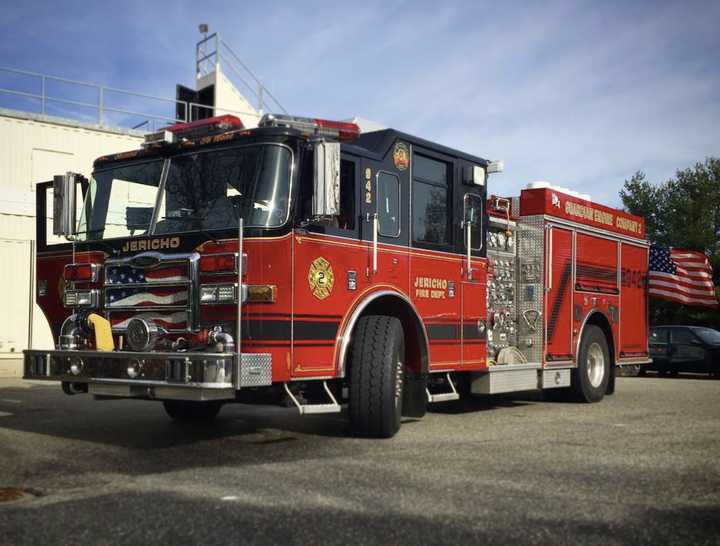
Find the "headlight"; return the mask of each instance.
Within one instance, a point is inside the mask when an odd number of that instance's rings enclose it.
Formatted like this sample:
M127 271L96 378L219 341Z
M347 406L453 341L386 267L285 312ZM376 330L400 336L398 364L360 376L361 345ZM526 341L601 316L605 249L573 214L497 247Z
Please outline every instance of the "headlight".
M217 303L217 286L200 286L200 303Z
M202 285L200 288L200 302L203 304L214 304L237 303L237 284L218 284L216 285Z
M217 290L217 298L218 302L233 302L236 300L235 293L235 285L218 285Z
M99 290L95 289L91 289L89 290L66 290L64 294L64 306L67 308L97 308L99 300Z

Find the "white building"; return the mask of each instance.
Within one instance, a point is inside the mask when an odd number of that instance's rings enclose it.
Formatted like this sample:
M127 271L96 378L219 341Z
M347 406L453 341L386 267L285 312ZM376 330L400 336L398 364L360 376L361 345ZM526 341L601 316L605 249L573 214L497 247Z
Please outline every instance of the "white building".
M196 65L196 90L183 89L187 95L180 101L181 85L177 90L178 99L165 99L126 92L126 98L132 98L131 107L107 107L107 96L111 94L116 98L124 93L83 82L69 82L54 77L8 69L0 69L0 77L4 74L34 78L41 84L41 92L33 94L6 87L0 82L0 300L4 309L0 313L0 375L22 375L21 354L25 348L54 347L49 327L41 310L34 302L35 185L68 171L77 172L87 177L91 174L93 162L99 156L139 148L143 139L142 131L110 126L124 122L146 130L193 118L229 113L240 116L246 127L255 127L262 114L262 108L268 99L275 109L283 109L252 73L247 72L241 80L258 101L260 107L257 111L221 69L221 59L233 72L240 73L238 65L231 62L236 55L215 34L199 43ZM83 106L95 111L97 124L80 121L67 115L68 106L79 106L66 97L52 96L46 92L48 82L53 80L97 89L98 103ZM163 101L169 113L150 112L140 116L136 107L138 96L156 104ZM37 107L32 112L19 106L29 102ZM66 114L62 117L47 115L60 109ZM52 219L48 217L48 226L52 227ZM53 110L52 105L66 108Z

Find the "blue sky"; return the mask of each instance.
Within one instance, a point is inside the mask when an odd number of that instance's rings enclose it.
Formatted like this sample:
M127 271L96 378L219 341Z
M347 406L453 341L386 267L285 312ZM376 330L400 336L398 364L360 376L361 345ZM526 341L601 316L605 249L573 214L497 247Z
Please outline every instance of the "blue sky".
M205 22L225 39L266 83L290 113L340 119L356 115L487 158L505 160L506 172L491 179L491 192L513 195L530 180L546 180L590 194L597 200L617 205L622 181L641 169L656 183L673 175L675 171L720 153L720 2L428 2L422 1L304 2L86 2L5 2L0 27L0 65L53 74L172 98L175 83L194 85L194 57L198 23Z

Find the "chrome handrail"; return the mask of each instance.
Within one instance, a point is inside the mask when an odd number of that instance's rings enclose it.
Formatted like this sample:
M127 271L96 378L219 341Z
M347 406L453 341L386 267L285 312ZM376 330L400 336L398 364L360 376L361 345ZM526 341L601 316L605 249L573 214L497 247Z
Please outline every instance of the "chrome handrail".
M258 109L262 114L268 106L275 111L280 111L288 115L287 111L273 94L241 59L233 49L216 32L199 41L196 46L196 73L201 76L211 73L218 65L227 66L247 90L254 95L258 105Z

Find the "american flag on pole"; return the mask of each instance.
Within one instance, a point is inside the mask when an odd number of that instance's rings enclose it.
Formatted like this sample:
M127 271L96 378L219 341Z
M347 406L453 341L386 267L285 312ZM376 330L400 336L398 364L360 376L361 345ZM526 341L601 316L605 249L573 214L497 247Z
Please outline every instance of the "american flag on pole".
M668 250L653 246L650 250L648 284L650 295L655 297L693 306L719 307L715 293L712 268L707 257L701 252L672 248Z

